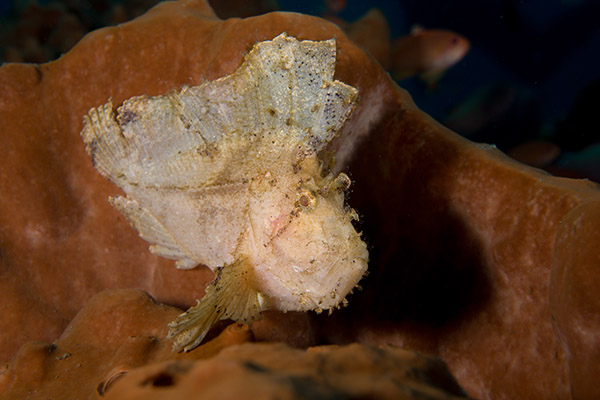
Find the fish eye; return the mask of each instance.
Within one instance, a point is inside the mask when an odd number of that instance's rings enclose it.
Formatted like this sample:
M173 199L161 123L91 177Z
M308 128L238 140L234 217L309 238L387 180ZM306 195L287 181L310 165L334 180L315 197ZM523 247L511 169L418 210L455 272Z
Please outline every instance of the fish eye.
M315 194L311 191L307 189L301 188L303 189L299 189L297 198L296 205L303 209L303 210L308 211L313 210L316 205L317 200Z

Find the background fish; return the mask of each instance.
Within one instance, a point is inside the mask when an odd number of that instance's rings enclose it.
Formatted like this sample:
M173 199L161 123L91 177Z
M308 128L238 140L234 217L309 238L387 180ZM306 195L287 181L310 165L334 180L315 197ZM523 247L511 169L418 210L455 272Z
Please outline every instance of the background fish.
M470 48L470 43L465 37L452 31L435 29L427 30L419 26L414 26L411 31L410 35L399 37L393 41L391 58L392 68L392 76L397 80L404 79L417 74L431 86L436 84L446 70L454 65L464 57Z

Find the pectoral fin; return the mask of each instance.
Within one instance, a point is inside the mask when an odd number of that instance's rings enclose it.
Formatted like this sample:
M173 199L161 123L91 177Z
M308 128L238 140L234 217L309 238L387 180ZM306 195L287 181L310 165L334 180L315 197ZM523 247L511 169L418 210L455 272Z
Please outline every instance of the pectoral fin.
M150 250L153 253L169 259L177 260L176 264L179 269L191 269L198 265L198 262L192 259L182 248L166 227L148 210L140 205L137 201L120 196L109 198L110 204L116 208L127 217L131 224L139 233L140 237L151 243Z
M261 319L261 309L259 301L260 294L252 286L250 281L251 271L245 261L238 261L232 264L217 269L215 278L206 289L205 296L185 312L178 316L176 320L169 324L168 338L173 340L173 351L190 351L200 344L211 327L220 320L230 319L238 322L249 323Z

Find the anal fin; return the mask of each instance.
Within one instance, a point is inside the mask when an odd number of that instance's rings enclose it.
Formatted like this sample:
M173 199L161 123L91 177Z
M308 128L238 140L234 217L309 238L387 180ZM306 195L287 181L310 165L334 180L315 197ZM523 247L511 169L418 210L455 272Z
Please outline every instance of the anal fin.
M197 300L197 304L178 316L176 320L169 324L168 338L173 339L173 351L190 351L200 344L211 327L220 320L230 319L234 321L250 324L254 321L261 319L260 294L250 284L251 272L247 263L242 260L218 269L214 280L206 288L205 295L201 300Z

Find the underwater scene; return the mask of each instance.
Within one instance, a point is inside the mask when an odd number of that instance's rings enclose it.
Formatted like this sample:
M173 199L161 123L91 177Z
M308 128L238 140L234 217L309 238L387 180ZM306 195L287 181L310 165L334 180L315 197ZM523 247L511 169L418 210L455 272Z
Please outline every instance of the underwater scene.
M176 0L0 0L0 399L367 399L600 400L600 132L596 119L600 86L600 0Z

